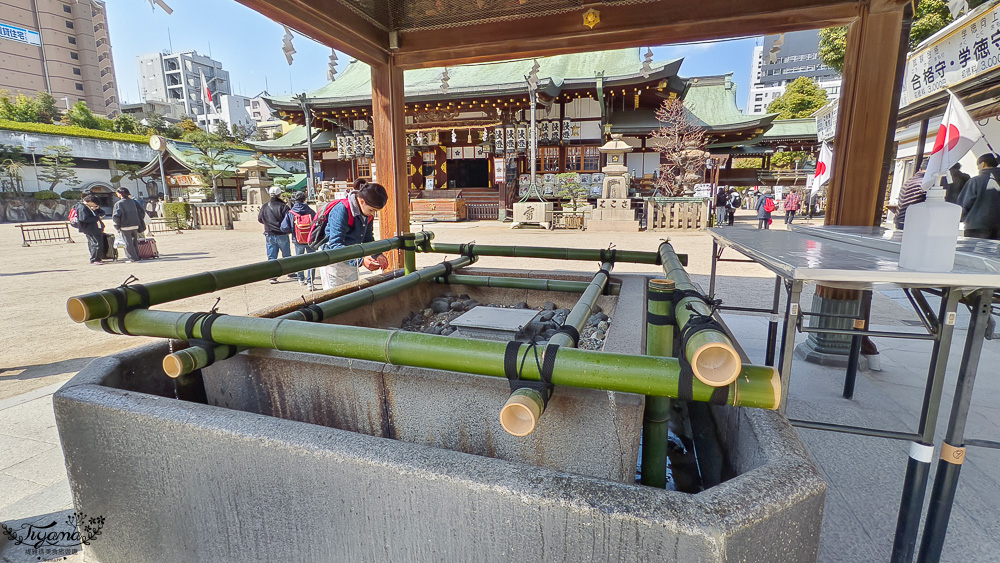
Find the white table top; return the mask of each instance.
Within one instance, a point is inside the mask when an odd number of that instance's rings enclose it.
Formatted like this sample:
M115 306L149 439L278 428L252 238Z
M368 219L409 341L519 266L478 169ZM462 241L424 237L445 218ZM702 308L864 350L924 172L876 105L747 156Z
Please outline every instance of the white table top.
M950 272L922 272L899 268L898 257L901 232L891 232L877 228L849 227L817 227L793 226L791 231L761 230L738 227L714 228L708 230L720 246L733 248L786 279L821 283L825 285L855 289L867 289L880 284L890 284L902 287L935 287L1000 288L1000 245L995 241L961 238L955 266Z

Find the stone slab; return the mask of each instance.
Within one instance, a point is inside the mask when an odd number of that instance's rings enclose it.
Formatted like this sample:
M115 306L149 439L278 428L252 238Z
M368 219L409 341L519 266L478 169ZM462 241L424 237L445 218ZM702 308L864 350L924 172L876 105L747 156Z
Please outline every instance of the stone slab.
M608 220L596 219L592 219L587 222L586 227L588 231L611 232L639 232L639 221Z

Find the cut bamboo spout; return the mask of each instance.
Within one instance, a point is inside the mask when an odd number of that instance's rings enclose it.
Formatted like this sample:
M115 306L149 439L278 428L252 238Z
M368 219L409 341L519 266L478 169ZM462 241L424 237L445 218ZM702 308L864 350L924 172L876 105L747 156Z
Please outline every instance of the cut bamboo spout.
M726 334L716 329L709 328L692 333L683 350L679 350L687 359L696 378L707 385L715 387L727 386L734 382L740 373L742 363L738 353ZM687 290L700 292L688 275L670 244L665 242L660 245L659 253L666 279L673 280L677 291ZM674 309L677 326L682 334L690 322L696 318L704 316L711 316L712 311L702 298L691 296L679 300Z

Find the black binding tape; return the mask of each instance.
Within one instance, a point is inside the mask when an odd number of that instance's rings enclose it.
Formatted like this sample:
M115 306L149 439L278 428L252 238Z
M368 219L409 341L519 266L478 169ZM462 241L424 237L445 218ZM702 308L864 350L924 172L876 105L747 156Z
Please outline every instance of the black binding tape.
M602 263L610 261L610 262L614 263L616 259L616 249L611 248L607 249L602 249L600 252L600 259Z
M672 326L674 323L674 317L670 315L663 315L646 311L646 320L647 324L655 326Z
M668 292L656 291L649 291L647 296L648 300L658 302L672 302L672 296L673 290Z
M706 330L712 329L724 332L723 326L710 315L695 314L690 317L685 327L680 332L680 351L678 359L680 369L678 387L678 398L687 401L693 400L693 384L695 377L690 363L686 357L687 343L694 334ZM724 395L717 390L713 391L711 401L715 404L724 404L728 396L728 386ZM717 400L722 400L722 403L716 403Z
M439 276L443 279L444 283L449 283L448 279L452 273L453 267L451 263L446 261L447 262L443 262L445 269L443 276Z
M578 330L574 326L570 325L563 325L557 331L556 329L556 334L563 333L567 335L571 338L573 343L572 346L575 347L578 345L580 339L580 335Z
M551 382L551 373L554 367L555 357L559 347L555 345L548 345L545 350L545 358L540 364L537 355L537 345L533 342L529 346L534 354L536 363L539 371L540 381L522 380L520 373L523 369L523 365L528 356L528 351L523 357L519 367L517 360L518 355L523 343L516 341L509 341L506 346L504 356L504 372L509 382L511 393L523 388L533 389L543 397L543 406L547 406L553 390L553 386Z
M323 310L318 304L311 304L299 310L306 318L305 320L309 322L322 322L325 318Z
M474 257L473 249L476 243L472 242L470 243L464 243L460 244L459 249L459 254L463 256L469 257L470 259Z

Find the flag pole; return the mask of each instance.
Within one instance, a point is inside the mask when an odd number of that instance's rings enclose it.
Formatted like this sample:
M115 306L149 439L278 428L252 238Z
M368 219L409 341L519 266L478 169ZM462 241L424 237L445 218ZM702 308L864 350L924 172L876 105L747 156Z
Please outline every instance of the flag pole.
M981 132L983 141L984 141L992 154L997 155L997 151L993 148L984 132L982 130L978 123L978 120L974 120L977 128ZM950 96L953 96L961 102L960 98L953 92L952 92L950 88L946 88L946 90Z

